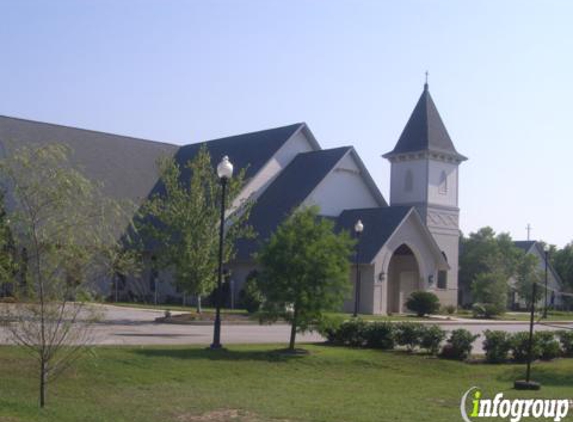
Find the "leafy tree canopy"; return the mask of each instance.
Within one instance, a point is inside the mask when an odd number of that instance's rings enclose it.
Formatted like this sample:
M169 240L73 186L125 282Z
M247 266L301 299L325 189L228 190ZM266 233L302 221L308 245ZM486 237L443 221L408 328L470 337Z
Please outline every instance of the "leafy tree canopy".
M311 207L295 212L281 224L257 257L263 271L259 279L260 288L264 297L263 310L271 319L283 315L292 325L289 349L294 349L296 332L306 330L321 317L323 312L339 308L349 293L351 286L349 280L350 258L354 243L349 234L345 232L338 234L334 232L334 224L330 220L319 218L317 207Z
M212 291L216 284L221 196L221 183L211 163L211 159L207 146L203 145L195 157L182 167L172 158L164 158L158 163L161 176L161 190L147 201L142 208L142 215L138 222L138 229L144 236L147 247L156 259L158 267L172 270L175 283L184 291L201 297ZM227 213L225 229L224 258L225 263L233 259L236 253L235 244L239 239L253 237L253 230L247 223L252 203L246 200L237 205L236 200L245 182L245 169L241 169L227 182L227 204L232 204L236 207Z

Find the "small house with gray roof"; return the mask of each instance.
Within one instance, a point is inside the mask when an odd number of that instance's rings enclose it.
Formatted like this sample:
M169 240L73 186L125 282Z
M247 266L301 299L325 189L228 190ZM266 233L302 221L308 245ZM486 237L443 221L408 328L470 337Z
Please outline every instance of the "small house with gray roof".
M257 270L253 255L292 211L307 206L318 206L321 215L334 221L338 230L351 230L359 219L365 227L357 245L357 262L361 276L359 313L384 314L405 312L405 300L414 290L428 290L436 293L444 305L457 303L458 245L459 241L458 166L467 158L456 151L426 85L395 147L383 156L391 162L390 201L386 201L352 145L323 150L306 123L301 123L182 146L8 117L0 117L0 147L5 155L4 143L29 144L56 142L68 144L72 151L72 161L89 177L102 183L106 194L118 199L129 199L140 205L159 183L155 161L162 156L173 156L181 165L193 158L201 144L205 143L215 163L226 154L237 168L246 168L246 183L236 202L249 198L254 201L249 221L258 235L255 239L239 242L236 261L226 264L235 298L250 274ZM157 291L160 300L180 295L166 276L159 275L162 280L150 280L158 275L147 271L141 275L142 280L132 280ZM354 291L345 305L347 312L353 308ZM348 280L356 288L356 276L354 266ZM109 294L111 282L101 284L102 292ZM122 286L122 293L127 294L131 288L129 281ZM183 171L182 178L190 177Z
M547 257L542 243L532 240L514 241L514 245L526 254L534 256L537 261L537 271L541 278L540 282L543 284L543 296L542 300L544 303L545 281L545 271L547 274L547 303L550 308L561 309L566 305L562 293L564 289L563 282L551 263L549 255ZM515 278L511 278L508 283L510 287L509 307L513 309L527 309L527 301L519 295L514 287L516 283Z

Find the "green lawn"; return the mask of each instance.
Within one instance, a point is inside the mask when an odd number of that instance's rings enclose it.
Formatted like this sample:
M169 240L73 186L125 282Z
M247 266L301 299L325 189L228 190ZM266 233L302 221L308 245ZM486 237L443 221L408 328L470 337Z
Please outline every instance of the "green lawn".
M547 318L541 320L552 321L573 321L573 312L555 311L548 311ZM530 314L526 312L511 312L503 315L499 319L511 321L530 321ZM536 322L541 317L541 313L536 313L534 317Z
M105 303L114 306L144 309L180 311L192 313L197 312L195 307L176 305L157 305L140 303L122 302L116 303ZM418 317L414 315L393 315L389 316L377 315L364 315L360 314L359 317L364 320L371 321L428 321L432 319L423 317ZM224 308L220 311L224 314L249 315L246 310L240 309L235 309L233 310ZM338 313L327 313L328 316L334 316L349 319L353 317L351 313ZM203 310L204 313L214 313L216 309L204 307Z
M544 383L541 392L517 392L510 390L513 380L522 374L523 366L467 364L402 353L314 346L306 346L312 352L309 356L285 357L272 351L278 346L252 346L234 346L225 352L212 352L196 347L100 347L49 388L47 409L40 411L37 406L36 381L29 366L30 360L21 350L11 347L0 347L0 421L109 422L134 421L221 422L306 421L337 422L432 421L459 421L459 403L462 393L475 384L488 396L501 391L508 397L540 397L571 398L573 394L573 359L533 365L534 378ZM229 419L235 413L241 417Z
M167 310L188 312L192 313L196 312L196 307L194 306L171 305L165 304L161 304L157 305L141 303L123 302L119 302L115 303L111 302L105 302L105 304L110 305L122 307L134 308L143 309L150 309L163 311ZM234 314L247 315L248 313L243 309L222 309L221 312L228 314ZM202 310L206 313L214 313L216 308L207 307L203 307Z
M411 322L420 321L432 321L433 319L425 317L418 317L415 315L406 314L396 315L379 315L359 314L358 317L366 321L413 321ZM340 317L349 320L353 318L353 313L330 312L325 315L331 317Z

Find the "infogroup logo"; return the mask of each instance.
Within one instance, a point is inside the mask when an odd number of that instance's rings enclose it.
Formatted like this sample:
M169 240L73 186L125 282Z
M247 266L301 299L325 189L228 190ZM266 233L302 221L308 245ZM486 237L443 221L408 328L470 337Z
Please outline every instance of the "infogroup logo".
M480 418L496 418L507 419L511 422L519 422L524 418L529 418L551 420L555 422L560 422L566 417L569 411L570 404L570 400L566 399L505 399L503 393L497 393L493 399L485 399L479 387L473 386L463 394L460 405L461 416L465 422L474 422ZM471 406L468 406L468 399L471 399ZM467 412L468 407L472 408L469 414Z

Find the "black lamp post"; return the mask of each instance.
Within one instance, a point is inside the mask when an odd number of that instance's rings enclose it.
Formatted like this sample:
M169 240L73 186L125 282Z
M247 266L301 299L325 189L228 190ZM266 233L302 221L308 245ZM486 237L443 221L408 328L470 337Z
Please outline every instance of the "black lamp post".
M544 247L545 267L544 282L545 286L544 299L544 305L543 318L547 318L548 298L548 261L549 249L549 245L545 245Z
M210 347L213 349L220 349L222 346L220 342L221 321L220 317L222 289L223 267L223 255L225 204L226 189L228 181L232 176L233 172L233 165L225 155L217 167L217 174L220 180L222 192L220 215L219 246L218 273L218 277L216 299L216 314L214 326L214 331L213 342Z
M354 230L356 234L357 242L356 247L355 262L356 274L355 297L355 303L353 316L357 317L359 309L360 296L361 282L361 278L359 266L359 246L360 236L364 228L363 224L359 219L354 226Z

